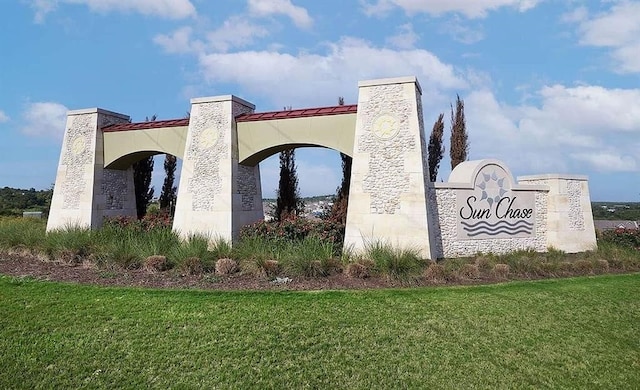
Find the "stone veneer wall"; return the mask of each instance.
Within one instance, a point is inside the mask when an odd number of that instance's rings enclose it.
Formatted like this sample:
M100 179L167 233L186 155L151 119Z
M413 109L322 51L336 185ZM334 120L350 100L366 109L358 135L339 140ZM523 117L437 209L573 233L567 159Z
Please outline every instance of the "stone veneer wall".
M542 252L547 251L547 210L548 204L546 191L535 191L535 236L527 238L507 238L468 240L461 240L457 238L457 220L458 210L456 210L456 189L448 188L431 188L429 190L429 208L431 213L439 223L438 226L432 225L432 232L434 240L434 251L437 258L448 258L470 256L480 252L500 254L518 250L525 250L530 249Z
M253 111L254 105L233 96L229 95L216 97L192 99L192 108L181 175L173 228L185 238L194 233L207 235L213 238L219 237L230 240L234 238L242 225L263 218L260 185L259 166L247 167L238 165L237 135L234 118L239 115Z
M135 211L135 196L128 192L133 186L133 175L125 171L116 172L104 169L103 142L102 127L112 124L128 122L129 116L95 108L83 110L70 111L67 116L67 121L56 178L52 203L47 225L47 231L73 226L96 228L101 226L104 215L113 215L128 214L131 210Z
M368 241L383 241L395 246L416 248L427 258L431 258L426 201L425 176L429 174L425 162L426 151L421 104L421 89L415 77L404 78L375 80L360 83L350 190L345 235L345 245L359 251L365 248Z
M571 253L586 251L595 249L597 245L589 192L587 177L578 175L545 174L519 177L518 180L520 184L546 185L550 188L549 195L547 216L549 225L547 246Z

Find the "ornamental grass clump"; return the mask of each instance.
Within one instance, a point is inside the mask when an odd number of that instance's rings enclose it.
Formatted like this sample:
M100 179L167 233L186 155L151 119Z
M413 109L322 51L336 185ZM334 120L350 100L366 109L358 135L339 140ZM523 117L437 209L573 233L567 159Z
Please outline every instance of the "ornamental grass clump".
M291 243L287 246L287 250L283 258L283 262L285 262L285 268L293 275L312 277L322 277L327 276L333 271L339 268L339 264L335 257L335 251L334 244L330 241L326 241L314 236L309 236L297 243Z
M46 244L45 232L46 224L44 220L30 218L0 217L0 250L6 250L18 247L30 248L32 250L42 249L43 244Z
M419 273L424 264L423 260L420 258L418 249L408 248L394 248L389 244L378 241L366 243L364 256L372 261L375 265L377 271L385 274L393 278L400 279L408 277Z

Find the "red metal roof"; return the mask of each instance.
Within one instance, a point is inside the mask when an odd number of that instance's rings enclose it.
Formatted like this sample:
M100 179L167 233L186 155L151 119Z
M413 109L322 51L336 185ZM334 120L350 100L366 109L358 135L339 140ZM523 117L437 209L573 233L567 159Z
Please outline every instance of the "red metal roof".
M141 130L158 128L171 127L180 127L189 125L189 118L185 118L183 119L164 120L158 121L154 121L135 123L126 123L111 125L103 128L104 133L105 132L128 131L133 130Z
M342 105L338 106L287 110L247 114L243 114L236 117L236 122L243 122L269 120L299 118L317 116L324 116L357 113L357 105ZM153 121L134 123L124 123L107 126L103 128L104 132L128 131L170 127L181 127L189 125L189 118L180 119Z
M269 120L299 118L315 116L324 116L355 113L357 112L357 105L340 105L342 106L337 106L313 108L300 109L277 111L260 113L244 114L236 117L236 122L243 122Z

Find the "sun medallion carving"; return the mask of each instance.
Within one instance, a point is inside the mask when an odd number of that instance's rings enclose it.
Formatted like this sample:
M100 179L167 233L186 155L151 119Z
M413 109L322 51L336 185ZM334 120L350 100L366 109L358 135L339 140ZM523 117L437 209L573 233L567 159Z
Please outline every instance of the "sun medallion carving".
M218 139L218 134L215 128L208 128L204 130L203 130L199 138L200 144L201 146L205 148L209 148L213 147L216 143Z
M399 127L398 120L393 116L387 114L383 114L378 117L374 122L373 127L373 132L376 137L383 140L388 140L393 138L397 135L399 131Z
M74 139L71 146L71 150L74 155L80 155L85 150L86 144L84 137L79 136Z

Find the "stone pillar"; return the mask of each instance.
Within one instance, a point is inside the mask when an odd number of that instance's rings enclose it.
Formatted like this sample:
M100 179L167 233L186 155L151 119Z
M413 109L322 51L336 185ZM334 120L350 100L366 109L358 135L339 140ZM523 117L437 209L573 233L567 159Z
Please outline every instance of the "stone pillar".
M518 177L518 183L523 184L545 185L549 187L547 213L547 246L570 253L581 252L596 249L597 245L587 178L586 176L574 175L544 174Z
M424 258L433 258L430 240L427 206L428 171L427 154L423 123L420 85L415 77L360 81L350 193L345 236L345 246L353 248L357 252L363 250L369 242L381 241L396 247L417 249Z
M246 166L238 164L238 150L235 117L241 114L253 112L255 105L234 96L223 96L192 99L191 113L181 174L173 227L184 239L195 233L208 236L212 239L219 238L230 240L237 236L241 226L263 218L259 166Z
M117 215L135 213L135 195L133 191L133 179L132 170L122 171L104 169L103 134L101 129L108 125L129 122L128 116L96 108L68 112L67 120L47 226L48 231L74 226L94 229L100 227L105 215Z

